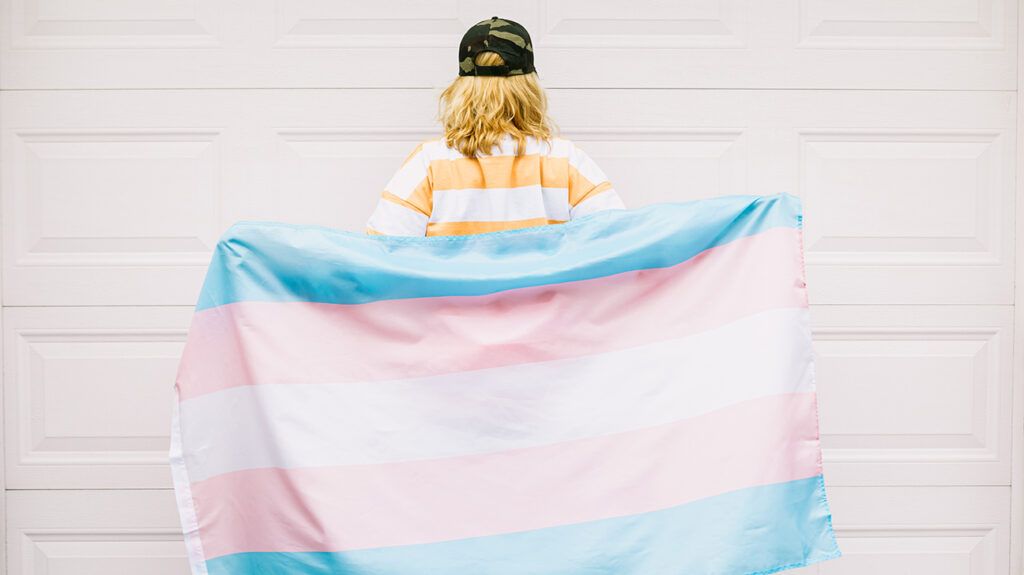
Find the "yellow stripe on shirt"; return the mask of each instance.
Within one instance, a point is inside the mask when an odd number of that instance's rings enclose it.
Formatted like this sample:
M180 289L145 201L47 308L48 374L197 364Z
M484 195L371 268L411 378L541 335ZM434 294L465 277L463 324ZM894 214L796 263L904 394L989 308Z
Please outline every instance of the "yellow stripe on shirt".
M381 198L385 200L419 212L429 217L432 211L432 207L433 201L431 191L425 179L413 192L408 199L403 199L386 190L381 193Z
M569 165L566 158L549 157L536 155L500 156L475 158L437 159L431 160L429 166L433 190L441 190L475 188L513 188L537 185L548 188L567 187L569 182Z
M602 182L595 186L587 180L583 176L579 176L575 186L570 186L569 203L573 208L583 201L600 193L611 188L610 182L606 181Z

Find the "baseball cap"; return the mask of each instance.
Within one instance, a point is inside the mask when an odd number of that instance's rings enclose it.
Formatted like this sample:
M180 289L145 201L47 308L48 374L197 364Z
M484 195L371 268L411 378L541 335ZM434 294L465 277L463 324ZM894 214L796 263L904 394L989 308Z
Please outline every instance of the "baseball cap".
M463 37L459 49L459 76L508 76L526 74L535 71L531 38L523 26L513 21L495 16L489 19L481 21L470 28ZM473 62L479 53L488 51L497 52L506 64L498 66L478 66Z

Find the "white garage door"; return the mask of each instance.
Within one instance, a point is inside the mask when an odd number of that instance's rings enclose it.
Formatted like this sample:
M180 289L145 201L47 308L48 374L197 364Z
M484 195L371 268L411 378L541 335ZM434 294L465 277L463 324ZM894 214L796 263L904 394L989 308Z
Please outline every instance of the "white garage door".
M538 68L560 127L599 161L629 205L740 193L798 193L804 200L827 478L844 557L804 573L855 574L1001 575L1020 572L1021 470L1022 397L1019 349L1015 354L1015 256L1022 250L1018 118L1019 13L1017 0L633 0L629 2L582 0L329 2L325 0L3 0L0 16L0 190L2 194L4 533L9 574L186 574L187 568L166 462L171 385L205 263L220 232L237 219L272 219L360 229L386 179L418 141L435 133L436 96L456 72L456 43L468 25L497 14L522 22L534 35Z

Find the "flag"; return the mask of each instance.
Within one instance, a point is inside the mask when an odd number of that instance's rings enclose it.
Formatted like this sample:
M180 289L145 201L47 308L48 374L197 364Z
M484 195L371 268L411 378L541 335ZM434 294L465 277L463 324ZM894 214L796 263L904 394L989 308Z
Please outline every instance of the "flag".
M371 236L323 227L264 222L237 222L218 242L198 301L175 383L169 459L186 545L193 575L621 575L764 574L839 557L823 480L799 198L783 195L737 196L605 211L562 224L458 237Z

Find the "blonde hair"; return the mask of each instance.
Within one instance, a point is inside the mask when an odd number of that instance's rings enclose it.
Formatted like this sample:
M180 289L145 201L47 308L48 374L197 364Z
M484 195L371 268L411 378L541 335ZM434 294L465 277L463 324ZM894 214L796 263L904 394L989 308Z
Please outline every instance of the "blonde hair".
M438 118L444 129L444 139L447 145L467 157L489 154L494 146L508 133L517 141L516 155L525 153L525 141L527 136L550 142L557 128L547 114L547 97L534 72L526 74L509 76L458 76L440 95ZM474 60L477 65L486 66L504 65L504 60L496 52L481 52Z

